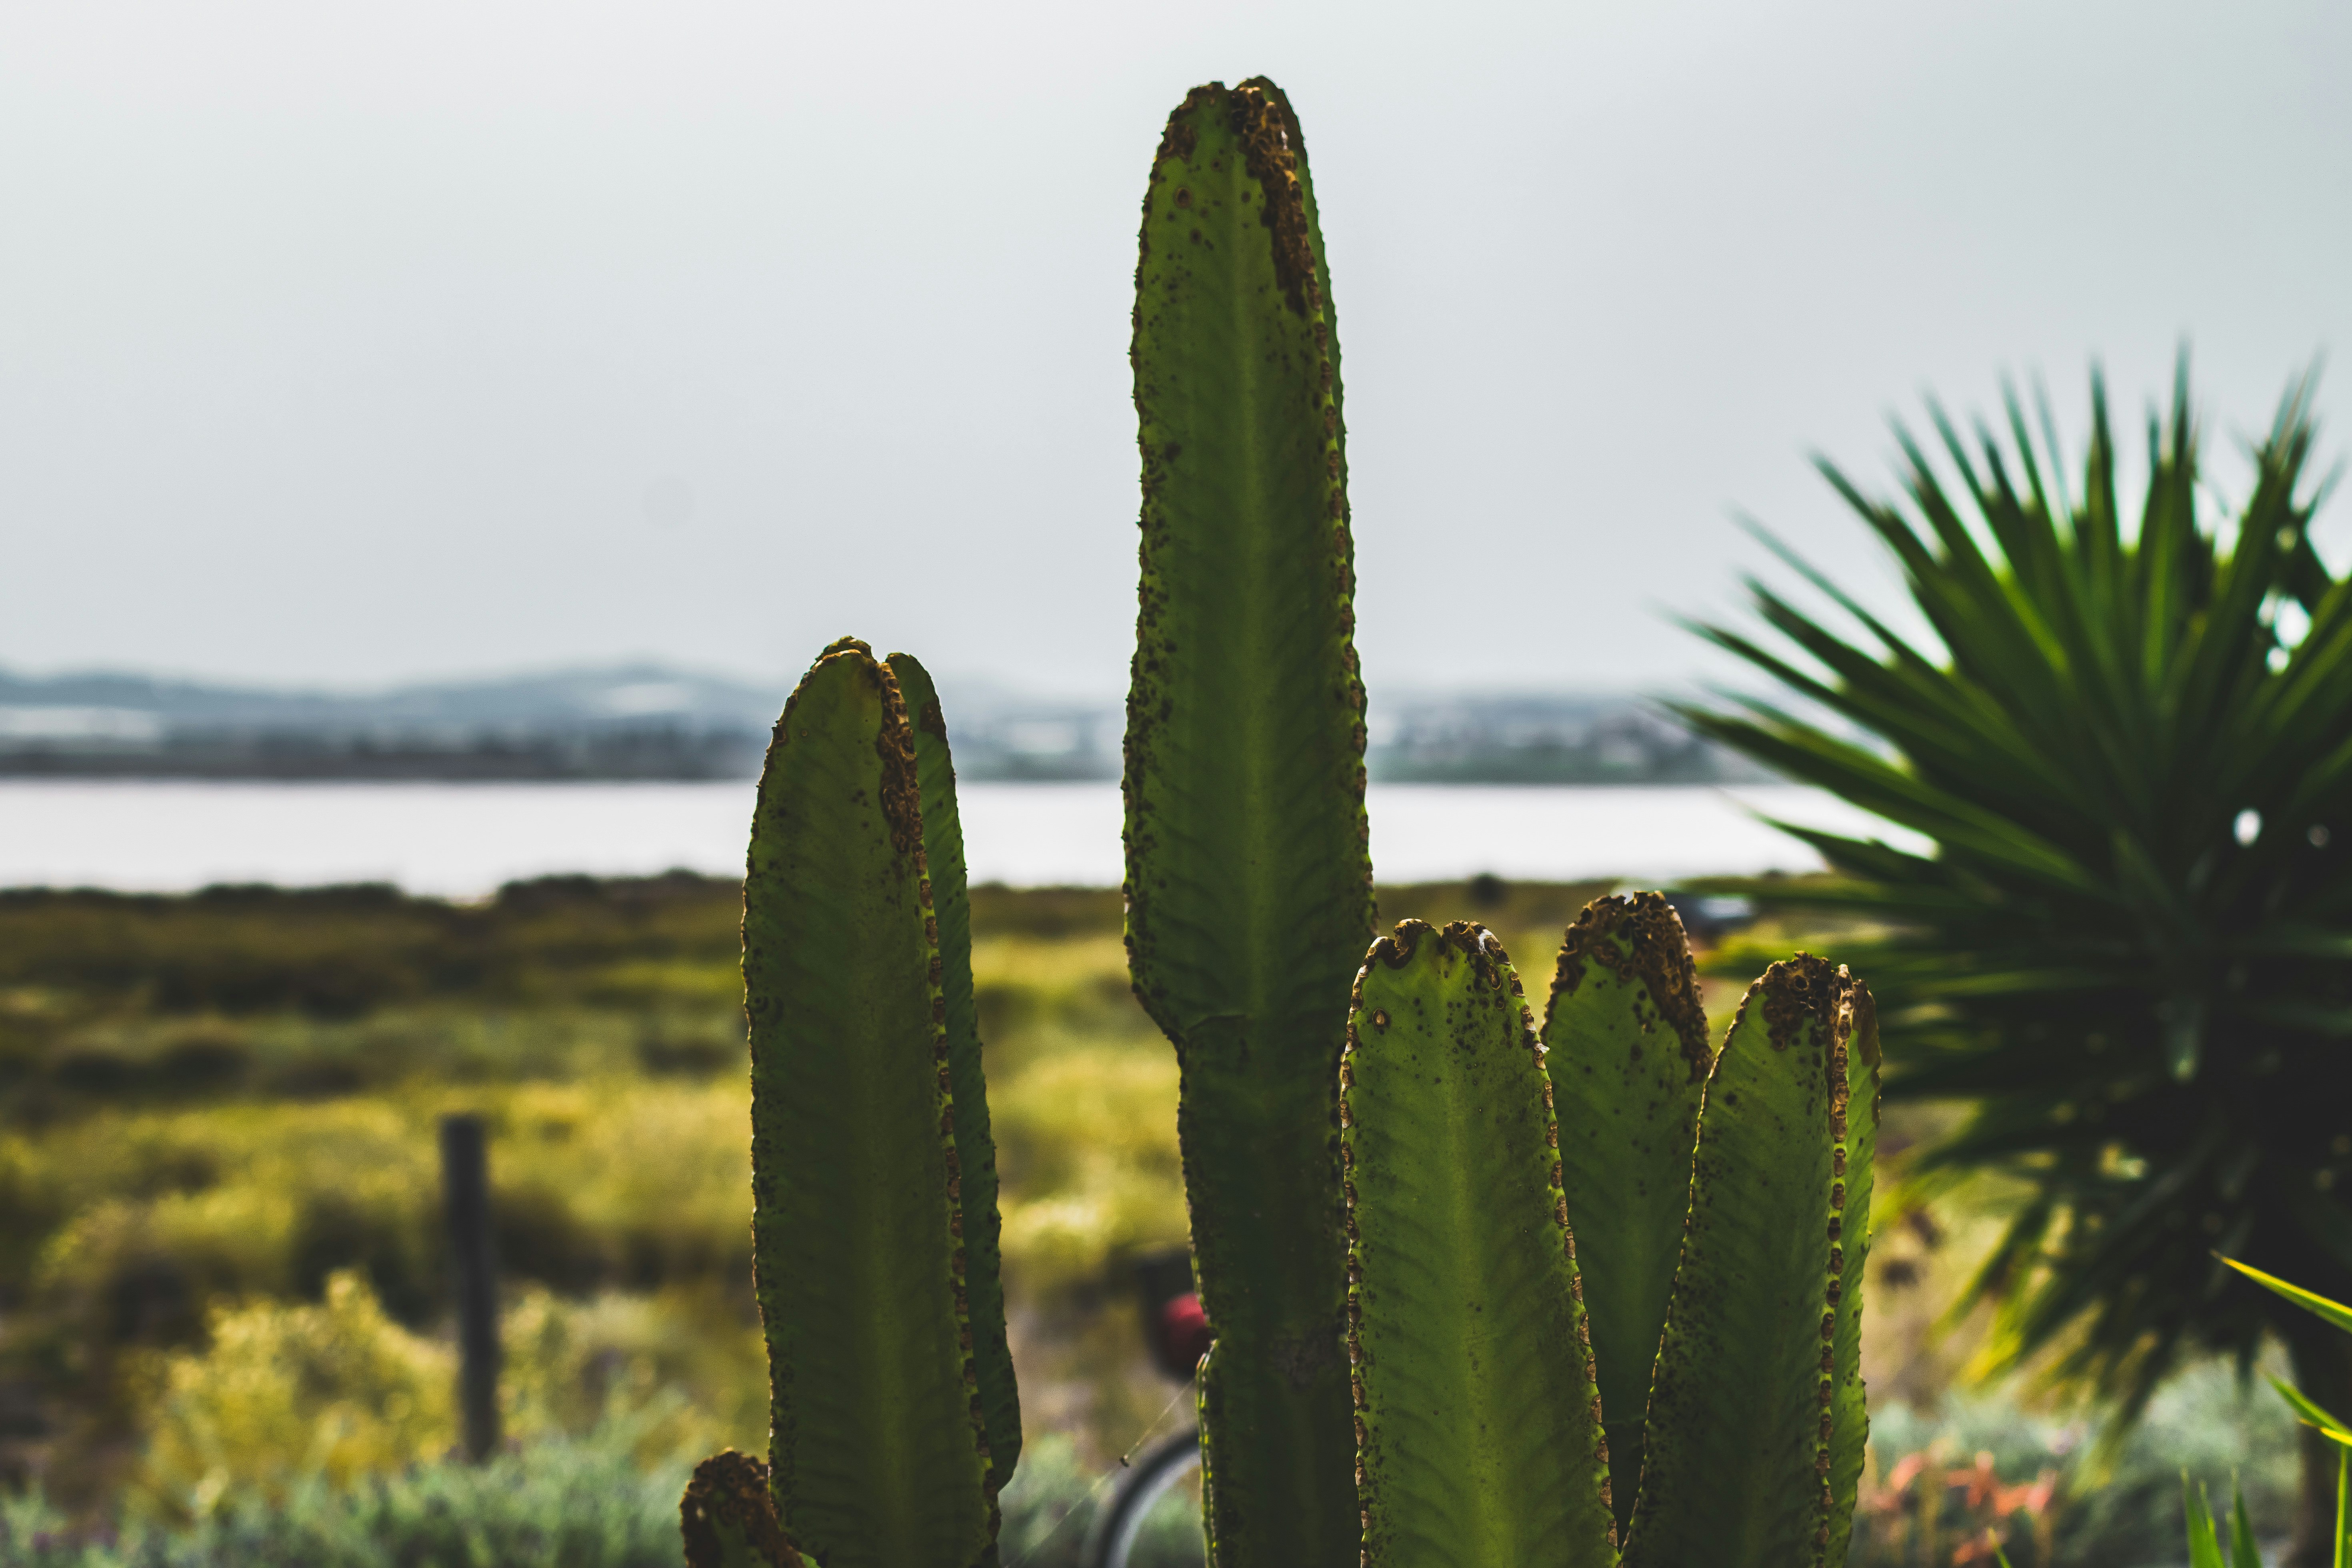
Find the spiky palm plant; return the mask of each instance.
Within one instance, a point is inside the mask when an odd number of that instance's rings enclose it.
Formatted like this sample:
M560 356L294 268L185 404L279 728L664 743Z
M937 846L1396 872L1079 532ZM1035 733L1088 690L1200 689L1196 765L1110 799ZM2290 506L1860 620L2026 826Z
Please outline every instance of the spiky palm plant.
M1826 880L1755 887L1780 903L1863 917L1868 935L1838 952L1879 990L1890 1098L1972 1100L1973 1112L1914 1170L2006 1172L2024 1194L1970 1296L2000 1302L1994 1354L2010 1364L2049 1349L2058 1374L2116 1401L2127 1418L2184 1353L2252 1355L2268 1329L2288 1344L2297 1380L2324 1405L2352 1408L2352 1360L2302 1313L2230 1276L2217 1250L2341 1296L2352 1279L2352 583L2332 579L2307 536L2325 484L2309 483L2311 380L2294 384L2254 458L2252 492L2226 527L2210 527L2184 364L2167 419L2148 418L2148 485L2135 526L2126 523L2103 391L2095 375L2081 489L2069 493L2046 404L2037 444L2012 393L2006 439L1982 425L1966 440L1938 408L1931 420L1959 487L1948 492L1927 450L1898 426L1907 504L1874 500L1825 461L1824 476L1896 557L1934 644L1909 641L1767 535L1778 553L1860 628L1845 635L1752 579L1757 614L1794 652L1717 625L1695 629L1777 680L1799 704L1738 698L1735 710L1684 710L1700 731L1934 841L1928 854L1790 826L1836 873Z

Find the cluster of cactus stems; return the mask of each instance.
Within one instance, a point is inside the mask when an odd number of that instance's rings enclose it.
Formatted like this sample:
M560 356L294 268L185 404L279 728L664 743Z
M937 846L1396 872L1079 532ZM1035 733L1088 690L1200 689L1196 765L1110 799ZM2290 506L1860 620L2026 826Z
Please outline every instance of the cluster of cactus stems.
M1546 1026L1539 1033L1509 957L1483 928L1404 922L1374 947L1356 987L1338 1080L1361 1561L1367 1563L1612 1563L1651 1564L1842 1563L1865 1430L1858 1368L1859 1291L1846 1288L1847 1257L1860 1278L1877 1059L1867 991L1816 957L1776 964L1752 986L1720 1052L1686 1054L1684 1028L1697 1002L1678 920L1655 893L1590 905L1564 945Z
M1196 89L1169 119L1146 194L1132 353L1143 474L1141 584L1124 773L1129 956L1135 992L1179 1055L1179 1129L1197 1284L1216 1338L1199 1372L1207 1547L1218 1568L1839 1567L1844 1558L1866 1425L1857 1361L1879 1062L1869 993L1839 968L1801 954L1755 982L1719 1048L1710 1042L1684 929L1656 893L1597 900L1565 934L1540 1024L1501 943L1475 924L1374 931L1338 338L1306 150L1287 99L1264 79ZM762 773L747 869L743 962L751 1037L755 1260L772 1380L771 1453L707 1460L682 1505L689 1563L968 1568L996 1563L997 1495L1018 1460L1020 1425L999 1279L995 1174L971 993L969 907L946 727L922 667L844 638L818 658L783 710Z

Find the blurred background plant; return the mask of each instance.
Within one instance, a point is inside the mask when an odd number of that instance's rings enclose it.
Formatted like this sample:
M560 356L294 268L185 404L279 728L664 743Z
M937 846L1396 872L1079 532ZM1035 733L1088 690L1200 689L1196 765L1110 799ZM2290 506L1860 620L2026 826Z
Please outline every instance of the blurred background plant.
M334 1273L320 1302L264 1299L213 1310L203 1346L155 1353L133 1375L145 1443L124 1497L132 1513L168 1523L213 1518L230 1498L280 1502L306 1482L345 1488L356 1479L442 1459L458 1446L455 1353L443 1339L412 1332L386 1315L359 1270ZM520 1445L601 1433L608 1444L626 1431L630 1452L642 1466L664 1465L697 1449L713 1426L740 1447L761 1440L764 1409L756 1397L765 1363L758 1335L736 1313L687 1288L648 1296L609 1291L573 1302L528 1286L503 1315L502 1426Z
M315 1470L274 1495L230 1493L205 1519L179 1525L134 1520L95 1523L59 1509L39 1491L0 1496L0 1562L16 1568L501 1568L546 1563L569 1568L680 1568L677 1492L691 1468L682 1450L646 1461L643 1423L616 1416L574 1436L541 1436L480 1466L415 1464L362 1475L340 1487ZM1025 1446L1019 1476L1003 1496L1003 1557L1019 1568L1077 1568L1086 1528L1101 1496L1097 1471L1068 1435L1050 1435ZM1173 1510L1150 1521L1129 1560L1132 1568L1186 1568L1202 1561L1197 1525Z
M689 1468L683 1458L645 1468L635 1456L636 1433L625 1425L578 1437L541 1440L479 1466L419 1464L364 1476L341 1488L314 1471L277 1497L231 1495L205 1520L180 1526L90 1521L60 1509L38 1490L0 1499L0 1561L19 1568L375 1568L431 1563L439 1568L506 1568L518 1563L562 1563L567 1568L676 1568L680 1561L676 1500Z
M673 878L520 884L477 908L405 898L386 889L224 890L180 899L40 892L0 896L0 1466L73 1509L127 1493L183 1515L207 1475L278 1489L314 1470L333 1481L447 1448L449 1272L434 1133L444 1111L473 1110L489 1125L498 1258L508 1286L508 1430L582 1433L607 1415L607 1398L667 1389L679 1402L658 1426L700 1454L730 1443L758 1447L765 1427L764 1364L750 1285L747 1112L735 884ZM1115 1258L1183 1244L1184 1215L1174 1152L1174 1065L1126 990L1116 892L981 892L980 987L1006 1171L1008 1246L1048 1422L1080 1435L1146 1419L1161 1403Z
M1829 878L1738 885L1793 915L1839 921L1838 957L1868 976L1882 1000L1890 1100L1969 1102L1917 1161L1901 1202L1916 1203L1971 1175L2008 1221L1959 1304L1997 1303L1980 1371L2026 1364L2112 1400L2127 1423L2183 1360L2213 1352L2251 1365L2269 1331L2287 1345L2296 1381L2330 1407L2352 1407L2352 1360L2298 1313L2226 1275L2216 1250L2338 1295L2352 1282L2352 1221L2337 1186L2352 1171L2352 1104L2344 1092L2352 982L2352 591L2328 574L2308 536L2326 484L2310 481L2310 380L2292 384L2253 459L2248 495L2226 517L2203 468L2184 361L2166 418L2148 420L2147 491L2128 523L2102 388L2094 377L2088 448L2073 492L2046 405L2038 445L2013 395L2006 440L1980 425L1971 443L1931 406L1957 501L1927 451L1898 426L1907 505L1874 500L1824 461L1827 479L1897 559L1927 639L1906 638L1790 552L1782 557L1863 632L1853 639L1754 581L1757 613L1798 657L1720 626L1700 631L1778 682L1792 703L1742 697L1738 711L1685 710L1694 726L1793 779L1822 786L1933 842L1930 853L1793 827L1832 867ZM2332 1515L2333 1460L2309 1452L2295 1561L2314 1561Z
M683 1464L724 1445L763 1446L764 1367L749 1282L745 1085L733 884L675 879L521 884L477 907L354 889L139 898L90 894L0 895L0 1451L13 1489L0 1564L522 1563L674 1563ZM1096 1484L1125 1450L1187 1416L1147 1354L1133 1266L1184 1243L1171 1054L1128 993L1116 890L975 890L975 968L1004 1186L1008 1288L1032 1443L1007 1503L1006 1561L1039 1568L1074 1564ZM2276 1407L2238 1414L2225 1373L2200 1371L2161 1395L2104 1486L2090 1485L2079 1416L1953 1386L1970 1340L1931 1328L2001 1229L1963 1205L1918 1208L1875 1249L1864 1356L1878 1408L1873 1485L1903 1500L1861 1532L1872 1563L1923 1563L1922 1486L1991 1451L2003 1489L2060 1474L2046 1509L2056 1563L2154 1561L2177 1535L2179 1468L2218 1479L2241 1468L2262 1527L2283 1529L2290 1423ZM487 1118L503 1284L507 1451L485 1472L443 1462L456 1444L448 1270L435 1151L437 1117L456 1108ZM1517 953L1545 953L1599 887L1481 879L1379 889L1383 919L1480 917ZM1890 1107L1888 1147L1931 1142L1956 1116L1940 1106ZM1839 954L1867 928L1811 915L1757 935L1786 944L1803 930ZM1934 1561L1949 1562L1969 1489L1938 1495ZM1198 1561L1198 1542L1177 1518L1154 1563ZM1709 982L1706 1001L1718 1030L1739 998L1738 983ZM2033 1568L2034 1525L2006 1521L2017 1568ZM2119 1559L2098 1551L2099 1531L2151 1546Z
M2281 1534L2292 1514L2298 1470L2295 1436L2269 1388L2245 1384L2227 1363L2208 1360L2169 1381L2149 1400L2141 1419L2110 1454L2097 1453L2097 1425L2091 1412L2021 1406L2012 1392L2000 1389L1953 1390L1920 1408L1898 1401L1881 1405L1873 1414L1872 1450L1857 1516L1853 1568L1927 1568L1990 1562L1997 1544L2015 1568L2045 1568L2057 1563L2144 1564L2181 1559L2181 1475L2242 1481L2250 1514L2270 1536Z

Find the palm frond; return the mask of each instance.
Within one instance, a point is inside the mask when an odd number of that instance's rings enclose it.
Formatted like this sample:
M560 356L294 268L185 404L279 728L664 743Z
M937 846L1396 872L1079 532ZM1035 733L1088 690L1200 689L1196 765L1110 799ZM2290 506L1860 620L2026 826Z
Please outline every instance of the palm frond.
M1839 912L1871 933L1840 953L1881 995L1890 1096L1975 1101L1959 1130L1919 1156L1918 1172L2002 1171L2028 1194L1971 1291L2000 1302L2002 1354L2011 1362L2063 1342L2058 1367L2134 1409L2184 1352L2250 1354L2284 1306L2220 1272L2210 1253L2221 1237L2252 1264L2342 1298L2352 1288L2352 1115L2338 1087L2352 1066L2352 581L2334 578L2310 543L2311 522L2335 476L2313 479L2315 378L2292 382L2253 457L2252 490L2228 520L2200 513L2200 441L2184 356L2163 412L2148 417L2147 486L2127 524L2105 385L2093 374L2088 438L2070 485L2046 396L2032 410L2005 385L2002 421L1966 428L1931 404L1929 443L1897 426L1899 500L1874 498L1825 458L1815 466L1894 559L1937 647L1918 647L1759 525L1748 525L1860 638L1769 585L1749 583L1756 627L1694 626L1823 719L1751 695L1679 711L1696 731L1933 841L1929 854L1782 823L1832 868L1826 880L1711 882L1783 907ZM2274 629L2287 602L2310 621L2291 650Z

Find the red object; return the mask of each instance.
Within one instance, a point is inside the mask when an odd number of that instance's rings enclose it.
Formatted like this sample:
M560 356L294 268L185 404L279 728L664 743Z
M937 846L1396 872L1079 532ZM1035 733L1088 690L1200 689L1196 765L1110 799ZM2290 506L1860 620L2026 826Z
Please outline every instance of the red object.
M1156 1327L1155 1348L1161 1364L1172 1376L1190 1377L1212 1345L1213 1335L1197 1293L1187 1291L1170 1300L1160 1308Z

